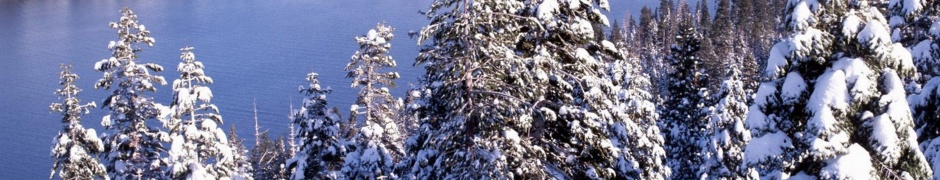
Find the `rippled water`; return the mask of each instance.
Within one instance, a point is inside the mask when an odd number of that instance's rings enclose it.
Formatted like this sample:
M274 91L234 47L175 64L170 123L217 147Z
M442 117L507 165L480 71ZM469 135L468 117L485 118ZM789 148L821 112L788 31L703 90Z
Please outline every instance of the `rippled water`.
M140 23L146 25L156 40L154 47L144 49L138 61L162 64L168 71L157 73L170 81L178 76L175 70L181 46L195 46L197 59L206 64L206 73L216 81L210 87L214 92L213 102L220 107L226 126L236 125L240 137L252 142L252 103L256 98L261 126L276 134L285 134L288 123L287 115L292 100L297 107L303 95L297 93L297 87L305 84L305 75L312 70L320 73L321 84L334 88L334 93L328 97L332 105L346 110L353 101L356 90L351 88L343 70L350 57L358 48L352 37L363 34L382 21L397 29L391 53L400 66L396 69L402 76L393 94L401 96L422 72L423 68L411 66L417 53L416 40L408 38L407 32L419 30L428 21L417 12L426 9L431 0L260 0L152 1L58 0L40 1L4 0L0 2L0 179L34 179L47 178L51 162L49 155L52 139L61 128L60 115L48 112L48 104L58 101L52 93L58 86L58 63L72 64L80 78L77 85L84 90L79 96L84 102L95 101L99 104L110 91L93 89L93 83L103 75L93 70L93 63L109 56L108 42L116 39L116 32L108 27L108 22L118 20L121 7L128 6L138 14ZM611 0L614 7L609 19L621 19L626 11L639 12L640 4L655 5L659 1L643 0ZM105 132L99 125L104 109L95 109L92 114L84 116L83 125ZM168 104L172 92L170 86L160 86L157 93L150 93L159 102Z

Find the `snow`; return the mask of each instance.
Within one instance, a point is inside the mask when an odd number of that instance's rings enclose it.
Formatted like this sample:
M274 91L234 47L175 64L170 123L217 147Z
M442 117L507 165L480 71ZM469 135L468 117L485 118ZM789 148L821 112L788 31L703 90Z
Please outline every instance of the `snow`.
M760 104L768 104L767 100L773 95L777 92L777 87L775 82L763 82L765 83L761 83L754 97L754 103L755 105ZM758 109L756 108L750 108L753 109Z
M897 74L894 70L889 69L885 69L882 73L882 80L881 89L887 92L882 96L882 100L879 102L883 105L887 103L894 103L900 101L905 101L905 94L904 83ZM903 102L903 104L908 104L907 102Z
M555 14L558 10L559 9L559 5L557 0L544 0L538 7L537 13L540 20L550 20L554 18Z
M873 140L875 140L874 146L876 147L876 152L878 152L878 155L890 161L900 158L901 154L900 150L898 134L895 127L894 123L890 120L890 115L881 115L870 119L866 124L873 128L871 134Z
M588 53L588 51L582 48L578 48L575 54L578 59L584 62L592 63L596 62L595 58Z
M62 134L56 139L58 139L58 143L56 144L62 145L66 145L70 143L71 141L71 140L68 135L69 134L64 133Z
M216 120L206 119L204 120L203 121L201 125L203 129L213 130L217 129L217 123L214 121Z
M81 162L83 157L84 158L87 157L87 154L84 149L79 146L71 146L70 150L69 159L72 162Z
M825 108L818 111L810 121L806 131L811 134L807 135L813 137L810 143L810 149L812 157L821 158L831 157L845 150L843 143L849 142L849 136L846 132L839 130L837 126L838 120L834 117L832 109Z
M199 100L204 102L209 103L211 99L213 96L212 91L207 87L204 86L194 87L194 93Z
M895 60L892 62L888 62L889 67L893 67L900 71L914 71L915 67L911 52L909 50L899 43L894 43L892 46L891 53L888 59L882 59L883 61L888 60Z
M610 5L608 1L609 0L599 0L599 6L603 9L607 11L610 11Z
M940 172L940 166L937 166L937 164L940 164L940 138L935 138L926 141L920 144L922 150L923 148L924 155L928 161L932 165L931 167L934 173L935 172Z
M85 135L84 139L93 146L94 146L95 149L104 150L104 145L102 141L98 136L95 129L89 128L85 130Z
M844 71L838 70L834 71L830 70L822 75L817 79L817 83L813 92L807 104L807 109L819 115L821 110L832 108L839 110L843 110L847 108L848 104L846 79Z
M915 59L919 61L927 59L932 58L932 54L931 50L936 48L937 46L930 40L923 40L917 44L910 50L911 52L912 58Z
M568 0L569 9L573 11L575 11L579 9L581 5L581 0Z
M889 20L889 25L890 27L894 27L905 24L906 22L904 18L897 16L892 16ZM899 39L892 39L896 41ZM895 34L891 35L894 36ZM894 38L896 37L891 37Z
M592 23L590 21L580 18L575 18L573 23L571 23L571 29L574 33L575 34L583 38L590 39L594 39L595 35L594 34Z
M600 19L602 25L603 25L606 27L610 27L610 23L609 20L606 15L602 13L599 9L593 9L592 12L597 17Z
M923 106L927 105L927 99L940 93L940 78L932 78L926 82L922 89L921 93L915 94L908 97L908 101L912 107L916 107Z
M920 11L923 7L923 0L892 0L888 3L890 8L895 8L899 6L902 7L901 12L903 16L912 15L916 12Z
M796 70L792 72L788 73L781 89L781 93L780 95L783 102L789 104L795 103L800 100L800 96L806 91L807 85L805 81L802 77Z
M366 36L368 39L373 40L377 38L377 31L376 33L375 29L370 29L372 30L369 30Z
M886 28L883 24L877 21L869 21L865 27L862 31L858 33L857 38L858 42L868 45L868 47L872 49L876 49L877 45L891 43L890 34Z
M859 26L861 22L859 18L855 15L853 14L849 14L843 21L843 27L842 32L843 34L851 37L855 35L858 32Z
M601 43L604 48L604 50L610 51L614 51L616 52L617 50L616 46L612 42L605 40L604 39Z
M820 179L871 179L871 173L875 171L872 165L871 158L868 151L858 144L853 143L848 149L847 153L835 159L829 161L829 165L823 168L820 173Z
M839 70L845 73L845 80L847 84L852 87L850 94L855 102L867 102L870 97L876 96L877 91L874 87L877 83L870 79L874 74L863 59L855 58L842 58L832 66L832 70Z
M931 35L936 36L940 36L940 19L936 19L931 25L929 29L930 36Z
M783 51L786 53L790 52L794 52L794 54L788 56L796 56L794 57L790 57L799 61L803 61L810 60L803 57L815 50L825 48L823 43L830 40L825 39L824 32L816 29L807 29L803 33L796 35L792 37L791 41L781 41L788 43L789 47L789 51Z
M745 153L744 161L748 164L753 164L757 163L766 159L779 159L783 153L785 148L791 148L792 146L790 138L785 134L781 132L776 132L774 133L769 133L759 137L752 139L745 148Z
M504 134L505 138L514 144L518 144L520 142L520 138L517 132L511 129L508 128L504 130Z
M106 127L110 127L113 123L111 119L111 115L106 115L102 117L101 124L102 126L108 128Z
M790 27L798 30L802 30L810 26L815 23L814 15L809 6L807 1L801 1L794 7L790 15L791 21L789 25Z
M749 129L755 130L759 130L759 129L768 127L769 123L767 118L765 114L759 110L757 109L759 109L757 105L753 105L747 113L747 116L745 120L747 125Z

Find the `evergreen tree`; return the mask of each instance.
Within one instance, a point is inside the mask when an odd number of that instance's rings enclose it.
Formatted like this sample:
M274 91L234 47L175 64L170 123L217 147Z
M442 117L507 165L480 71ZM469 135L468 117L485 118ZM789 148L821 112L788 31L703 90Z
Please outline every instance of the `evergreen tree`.
M670 80L668 87L670 96L663 105L663 112L661 128L666 139L665 148L668 155L667 164L673 171L673 179L698 179L698 168L703 164L702 143L707 122L705 107L709 96L706 90L707 84L707 76L700 67L699 53L701 36L694 30L690 21L686 21L682 26L682 30L675 36L677 44L673 46L669 60L674 69L669 75Z
M543 71L549 82L533 90L537 97L528 101L539 107L534 116L533 127L544 127L544 131L534 131L529 134L535 145L546 148L545 170L556 178L591 179L614 178L617 173L616 161L618 148L612 145L607 129L613 124L627 120L611 115L615 111L616 89L606 71L606 63L624 59L622 53L609 41L596 42L591 40L591 28L594 23L609 26L609 20L600 12L610 10L607 1L542 1L536 11L528 16L537 18L541 27L525 33L529 39L523 39L522 42L531 44L532 49L516 49L533 65L530 71L535 72L540 77Z
M611 42L612 42L616 44L625 41L624 32L625 34L625 28L623 27L628 27L629 23L625 23L622 27L617 20L615 20L611 26L610 32L608 37L606 38ZM628 15L627 19L633 18Z
M524 138L526 130L541 131L545 127L534 127L531 113L534 107L526 102L536 94L526 92L536 88L530 86L539 83L548 83L547 75L538 76L529 72L527 64L519 56L514 49L533 49L533 44L516 42L521 33L539 28L524 18L519 18L531 5L518 1L492 1L435 0L426 15L432 22L418 33L421 50L415 64L425 65L426 73L420 80L422 84L418 93L421 99L413 103L419 126L415 133L406 142L406 155L398 167L399 175L405 179L439 178L444 179L493 179L526 178L540 179L549 178L541 161L545 158L544 147L533 146L530 138ZM589 27L585 33L593 34Z
M65 124L62 131L57 135L53 141L52 156L54 161L50 175L50 180L57 172L62 179L108 179L107 174L104 166L94 156L104 151L104 145L102 140L98 138L95 130L91 128L85 129L81 123L81 115L90 113L88 112L97 105L93 102L84 104L76 97L81 90L73 84L78 79L77 75L70 72L71 66L59 65L64 70L60 72L60 84L62 88L55 91L63 103L52 103L50 106L50 111L60 113L63 115L61 123Z
M849 3L837 1L818 2L814 1L791 1L788 5L786 27L793 34L773 47L764 74L769 80L762 83L746 121L754 137L744 152L748 166L754 167L766 178L808 178L813 177L825 179L930 179L933 175L914 138L915 133L901 78L912 76L916 72L909 52L900 45L891 41L887 22L878 9L863 2Z
M730 0L718 0L714 23L710 28L716 30L707 38L702 41L713 43L709 45L702 45L703 49L702 54L712 54L712 56L706 56L702 63L702 67L710 77L708 80L710 85L709 90L717 90L720 85L725 78L725 73L728 71L723 67L729 67L730 64L734 64L740 61L741 54L737 54L736 50L737 40L741 35L735 20L733 5ZM738 64L739 67L749 67L742 64Z
M697 13L698 21L698 26L701 34L706 35L706 38L710 33L710 29L712 25L710 10L708 6L708 1L700 1L697 9L698 15Z
M119 40L110 42L108 47L112 52L111 57L100 61L95 64L95 70L103 72L103 76L95 85L96 89L110 89L114 83L118 86L101 104L110 110L102 119L101 125L112 132L103 136L105 144L105 152L102 157L109 175L114 179L164 179L164 171L167 164L163 156L165 149L162 143L170 140L168 135L158 127L152 127L148 125L147 120L158 118L170 113L166 107L158 103L144 93L157 91L154 84L167 84L162 76L151 75L150 71L158 72L163 70L162 66L150 63L138 63L137 52L142 51L138 44L145 44L152 47L154 40L144 25L138 24L137 17L129 8L121 9L122 16L118 22L111 22L110 27L117 30Z
M673 35L677 34L679 27L678 28L679 23L677 14L675 10L675 2L672 0L660 0L660 5L655 13L658 15L657 20L658 23L657 32L658 37L657 42L660 44L657 44L661 52L669 52L671 48L671 45L675 44Z
M720 99L711 111L708 118L707 129L705 133L705 145L702 154L704 157L704 162L702 170L699 174L708 179L755 179L759 178L757 172L746 166L743 161L744 155L744 149L751 137L749 132L745 127L744 121L748 108L746 102L749 95L745 92L744 87L738 67L733 65L728 67L729 77L722 85L718 93Z
M641 59L644 63L644 72L650 76L652 87L651 93L653 93L654 98L654 102L659 103L663 102L660 98L667 94L666 90L666 67L668 66L662 56L663 51L660 47L661 40L664 35L658 34L658 23L655 18L656 18L651 9L647 7L642 7L641 12L638 34L641 45L639 50Z
M308 74L306 79L309 83L308 87L300 86L299 91L307 96L303 102L303 106L295 113L291 116L293 124L298 127L296 137L300 142L299 148L296 156L287 161L287 169L294 170L290 177L292 179L342 179L343 177L339 171L343 165L346 154L346 148L343 144L344 140L339 126L341 120L337 114L333 111L329 111L326 96L333 91L328 88L322 88L319 83L318 78L318 74L312 72Z
M612 178L618 173L615 163L619 149L613 146L607 133L609 124L623 120L611 117L616 91L605 71L606 63L623 57L613 44L608 41L596 42L593 31L594 24L610 25L600 9L609 9L607 1L567 1L548 0L539 2L476 1L470 4L459 1L435 1L428 15L432 23L420 32L420 41L432 41L421 50L417 63L426 64L427 74L422 80L430 93L426 109L417 135L408 140L408 153L415 157L403 160L404 168L412 172L409 178L439 177L444 178L577 178Z
M704 73L711 75L708 84L712 87L707 87L711 91L717 90L717 87L720 83L717 77L723 69L719 68L724 64L723 60L730 58L730 57L724 55L720 56L716 53L724 51L716 48L716 42L720 42L725 41L718 37L713 37L710 30L712 25L710 14L707 5L707 1L700 1L701 6L697 13L697 22L695 27L698 33L702 36L700 44L699 56ZM726 29L716 30L715 35L725 35L730 30Z
M417 133L418 126L418 122L422 116L422 114L420 114L426 106L426 102L423 100L427 99L425 92L418 88L412 87L407 93L406 98L403 103L400 113L398 113L403 129L403 137L411 137Z
M664 164L666 153L663 147L664 140L657 125L658 116L655 105L651 100L653 96L648 91L651 87L648 76L644 74L638 63L639 59L634 58L626 60L620 60L610 63L608 68L610 76L614 78L612 82L619 87L616 104L612 114L623 121L616 122L610 125L608 130L613 146L620 148L620 156L616 161L617 178L624 179L665 179L669 177L671 170Z
M250 173L251 171L251 165L246 155L249 153L248 149L244 145L244 140L238 137L235 126L232 125L228 134L229 140L229 144L231 145L233 154L232 158L235 163L236 168L234 174L232 175L232 179L237 180L243 179L248 180L254 179Z
M269 137L269 133L267 131L263 132L260 132L257 138L259 143L255 145L250 152L249 161L252 166L252 177L255 179L286 179L290 178L289 170L285 165L289 157L288 156L287 148L282 137L273 138Z
M196 60L192 47L183 47L180 56L181 63L176 67L181 76L173 82L174 100L170 107L173 113L165 124L166 128L170 130L172 141L169 156L170 169L168 171L168 176L177 179L231 179L238 171L237 163L234 158L233 149L229 142L223 129L217 126L223 123L218 107L211 103L212 92L207 85L213 83L212 78L205 75L203 63Z
M401 143L401 134L395 120L399 106L390 93L389 87L395 87L394 80L400 77L397 72L381 72L382 69L396 66L396 62L388 53L391 46L388 42L394 37L393 28L383 24L379 24L364 36L355 38L361 48L352 57L350 62L345 69L348 73L346 78L353 78L352 87L361 89L356 103L350 109L350 122L356 122L358 129L358 134L351 139L352 148L346 156L343 171L347 178L360 179L398 178L392 171L394 165L404 152Z
M936 8L940 3L935 1L908 1L894 0L889 3L889 11L892 16L890 24L894 33L891 37L910 48L915 65L919 71L915 82L910 84L908 88L911 94L908 98L917 132L919 145L932 169L934 175L940 173L940 139L940 125L936 122L940 121L940 86L940 64L937 63L940 56L940 48L936 45L940 37L940 32L932 29L940 26L940 22L937 16L940 12Z

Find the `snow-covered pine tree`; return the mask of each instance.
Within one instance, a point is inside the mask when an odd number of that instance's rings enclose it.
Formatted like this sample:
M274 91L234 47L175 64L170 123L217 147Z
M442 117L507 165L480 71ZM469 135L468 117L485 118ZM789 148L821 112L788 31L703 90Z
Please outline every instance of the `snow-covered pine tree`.
M538 20L537 26L532 27L520 42L529 47L516 49L531 65L530 71L541 77L546 77L547 83L534 84L540 87L530 89L537 96L529 101L539 110L534 113L533 127L544 129L528 132L534 144L545 149L546 157L544 161L546 171L555 178L566 179L595 179L614 178L618 174L617 161L619 148L612 146L608 126L628 120L613 115L616 108L616 95L618 90L607 73L607 63L624 59L622 53L610 41L592 42L592 28L594 24L609 26L609 22L602 11L609 11L609 4L606 0L590 1L568 1L546 0L537 4L536 10L524 15Z
M709 95L706 89L708 86L707 77L700 65L699 53L701 37L693 27L690 21L686 19L676 37L675 44L668 59L674 69L669 74L669 81L667 88L670 95L662 106L663 110L660 127L665 137L666 142L664 147L668 156L666 163L673 171L672 178L677 179L699 179L698 169L703 165L703 156L701 155L704 135L708 121L706 107Z
M423 100L427 99L423 90L419 88L412 87L407 93L406 98L403 100L402 107L399 113L398 113L400 121L403 124L401 128L403 128L403 138L411 137L411 136L415 135L418 128L418 122L422 116L420 113L426 106L426 102Z
M82 104L77 95L81 90L73 83L79 78L76 74L70 73L71 65L59 65L63 70L59 73L61 89L57 89L54 94L64 101L60 103L52 103L49 107L52 112L62 113L63 117L60 121L64 124L63 129L53 140L54 145L51 152L54 162L50 174L50 180L57 172L62 179L108 179L105 167L94 156L104 151L104 145L94 129L90 128L86 129L81 125L81 115L90 113L88 112L97 105L93 102Z
M749 95L745 91L743 83L741 79L740 67L732 65L727 68L728 72L729 78L723 82L717 94L719 99L707 118L709 121L706 126L702 156L704 156L704 163L699 173L703 178L712 179L755 179L759 178L757 172L745 165L743 160L744 156L744 149L751 137L750 133L746 128L744 122L748 108L746 103Z
M290 177L292 179L343 179L344 177L340 170L343 165L347 150L344 144L345 141L340 130L341 119L334 111L329 111L326 96L333 91L329 88L324 88L320 86L317 73L312 72L307 75L306 79L310 84L306 87L300 86L299 91L306 95L301 108L291 115L294 124L298 127L296 135L296 139L300 141L298 151L295 156L287 161L287 168L294 170Z
M606 63L623 57L610 41L595 41L593 28L595 24L609 25L601 9L609 9L607 1L563 1L553 0L522 2L512 1L435 1L427 14L433 23L419 33L421 42L429 40L418 59L418 64L426 64L427 74L422 80L429 92L427 106L417 134L407 141L409 158L404 160L401 167L413 178L433 177L452 178L556 178L567 179L590 178L612 178L617 175L616 160L620 150L613 146L607 134L609 122L622 120L613 116L616 89L606 71Z
M659 45L660 39L662 35L658 34L658 23L655 19L656 16L649 7L644 7L641 9L638 27L638 36L639 44L638 55L643 62L644 66L644 73L649 75L653 89L650 91L654 97L653 102L658 103L662 102L661 97L667 94L665 88L666 78L665 70L668 65L662 57L664 52L662 50Z
M435 0L426 15L432 22L418 33L421 50L415 65L424 65L426 73L421 79L422 86L419 94L422 107L417 108L418 130L406 142L406 155L397 169L401 178L410 179L438 178L445 179L500 179L521 178L544 179L548 177L541 160L545 158L544 148L531 145L531 139L525 136L529 130L536 131L541 127L533 127L531 112L536 110L528 101L537 95L528 92L548 82L548 76L543 72L532 73L513 48L532 48L531 44L517 43L517 39L522 32L541 27L527 23L527 19L519 16L527 11L528 4L518 1L483 0L479 1L453 0ZM594 33L588 29L587 33Z
M915 64L919 71L917 84L912 83L908 86L915 86L907 93L912 93L908 98L916 127L920 147L932 169L935 176L940 172L940 137L940 102L940 60L940 49L937 44L940 40L940 32L938 28L940 24L940 10L931 7L940 7L940 2L934 1L906 0L894 0L889 3L889 9L892 15L890 23L894 31L892 38L909 46Z
M703 49L698 53L705 55L710 53L714 56L701 56L699 66L704 70L704 73L710 75L707 79L709 85L708 90L714 91L717 90L726 78L727 68L729 64L735 64L741 61L743 54L736 53L737 47L737 40L741 35L738 30L739 26L735 22L738 17L734 15L735 7L740 0L736 0L733 5L731 0L718 0L717 3L715 18L714 22L710 28L717 30L700 39L704 43L713 43L710 45L704 44L700 45ZM739 67L749 67L747 66L739 65Z
M609 72L614 84L618 86L618 90L616 106L613 111L613 115L623 121L616 121L608 127L608 133L614 146L620 149L620 155L617 159L616 165L617 169L617 179L665 179L669 177L671 169L664 164L666 155L663 145L664 141L656 122L659 117L656 111L656 105L650 100L654 98L648 91L651 87L649 78L643 71L639 65L640 59L632 58L627 60L617 60L608 65Z
M762 83L746 122L754 137L745 150L745 162L759 171L764 178L877 179L929 179L933 175L922 153L918 148L907 102L904 98L905 92L902 78L910 77L916 72L909 52L898 43L892 42L887 22L878 9L870 6L864 1L855 2L833 1L820 2L814 1L791 0L787 7L786 26L791 35L773 47L763 76L769 79Z
M163 70L162 66L151 63L138 63L137 52L141 51L139 44L153 45L154 40L144 25L138 24L137 17L129 8L121 9L122 16L119 21L109 23L110 27L117 30L119 40L110 42L108 46L112 53L110 58L101 60L95 64L95 70L103 72L103 76L95 85L95 89L110 89L113 85L117 85L113 92L101 104L110 110L102 119L101 123L110 133L104 134L102 138L105 143L105 152L101 156L111 179L163 179L166 163L164 156L165 150L163 143L170 140L169 135L160 128L148 125L147 120L156 119L170 113L168 108L158 103L154 102L152 97L147 96L145 92L156 92L155 84L165 85L167 81L161 76L150 75L150 71L158 72Z
M886 16L887 14L888 17L892 40L902 43L904 46L911 47L929 38L929 29L933 23L938 12L937 10L930 10L929 5L937 5L933 2L928 2L924 0L891 0L888 4ZM924 67L919 67L919 69L924 70Z
M208 85L213 83L213 79L205 74L203 63L196 60L192 47L185 47L181 49L180 62L177 67L180 77L173 82L174 100L171 104L171 109L173 113L165 122L165 128L169 129L172 140L169 155L170 166L167 172L168 177L183 179L230 179L237 174L237 163L234 159L233 149L229 144L225 132L219 125L223 123L218 107L211 103L212 92Z
M350 141L350 152L346 154L344 167L341 169L347 178L356 179L371 179L398 178L393 171L394 164L404 155L401 133L395 119L400 108L397 101L393 98L388 88L395 87L394 79L400 78L398 72L386 72L386 68L395 67L397 62L388 54L391 47L390 41L394 38L393 28L380 23L365 35L355 38L360 48L352 57L345 69L348 73L345 77L353 79L351 87L360 89L356 103L350 109L350 122L357 125L358 132Z
M232 148L232 152L233 154L232 158L235 163L236 170L232 176L232 180L249 180L253 179L251 173L251 165L246 155L249 153L248 149L244 145L244 139L239 138L236 132L236 129L234 125L231 125L230 130L228 135L229 143Z

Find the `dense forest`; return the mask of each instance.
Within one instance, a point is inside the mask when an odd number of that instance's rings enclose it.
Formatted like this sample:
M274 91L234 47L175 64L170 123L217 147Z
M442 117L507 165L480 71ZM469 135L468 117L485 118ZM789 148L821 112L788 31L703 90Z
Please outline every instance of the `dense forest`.
M51 178L80 179L793 179L933 179L940 165L940 94L940 2L921 0L790 0L786 1L742 0L701 1L693 5L684 1L662 0L658 8L643 7L638 16L609 18L603 13L611 8L607 0L436 0L423 12L430 24L405 36L418 39L420 49L413 65L425 68L418 84L400 97L391 93L400 74L389 69L398 63L389 54L396 29L381 23L355 39L360 49L352 50L345 74L358 98L346 114L328 103L332 88L320 86L317 72L310 72L297 92L306 97L289 115L291 133L285 136L271 135L255 124L255 141L249 150L232 125L227 133L220 109L212 103L212 78L205 72L194 47L182 47L173 81L151 73L165 70L162 65L143 62L137 55L157 43L131 9L120 10L119 19L109 24L118 36L107 45L112 56L99 60L93 68L103 74L92 88L112 93L102 101L84 103L79 99L81 90L70 65L61 65L59 99L49 109L62 115L63 128L53 141ZM103 131L83 127L82 116L91 111L107 111L100 121ZM155 99L147 94L170 85L173 99Z

